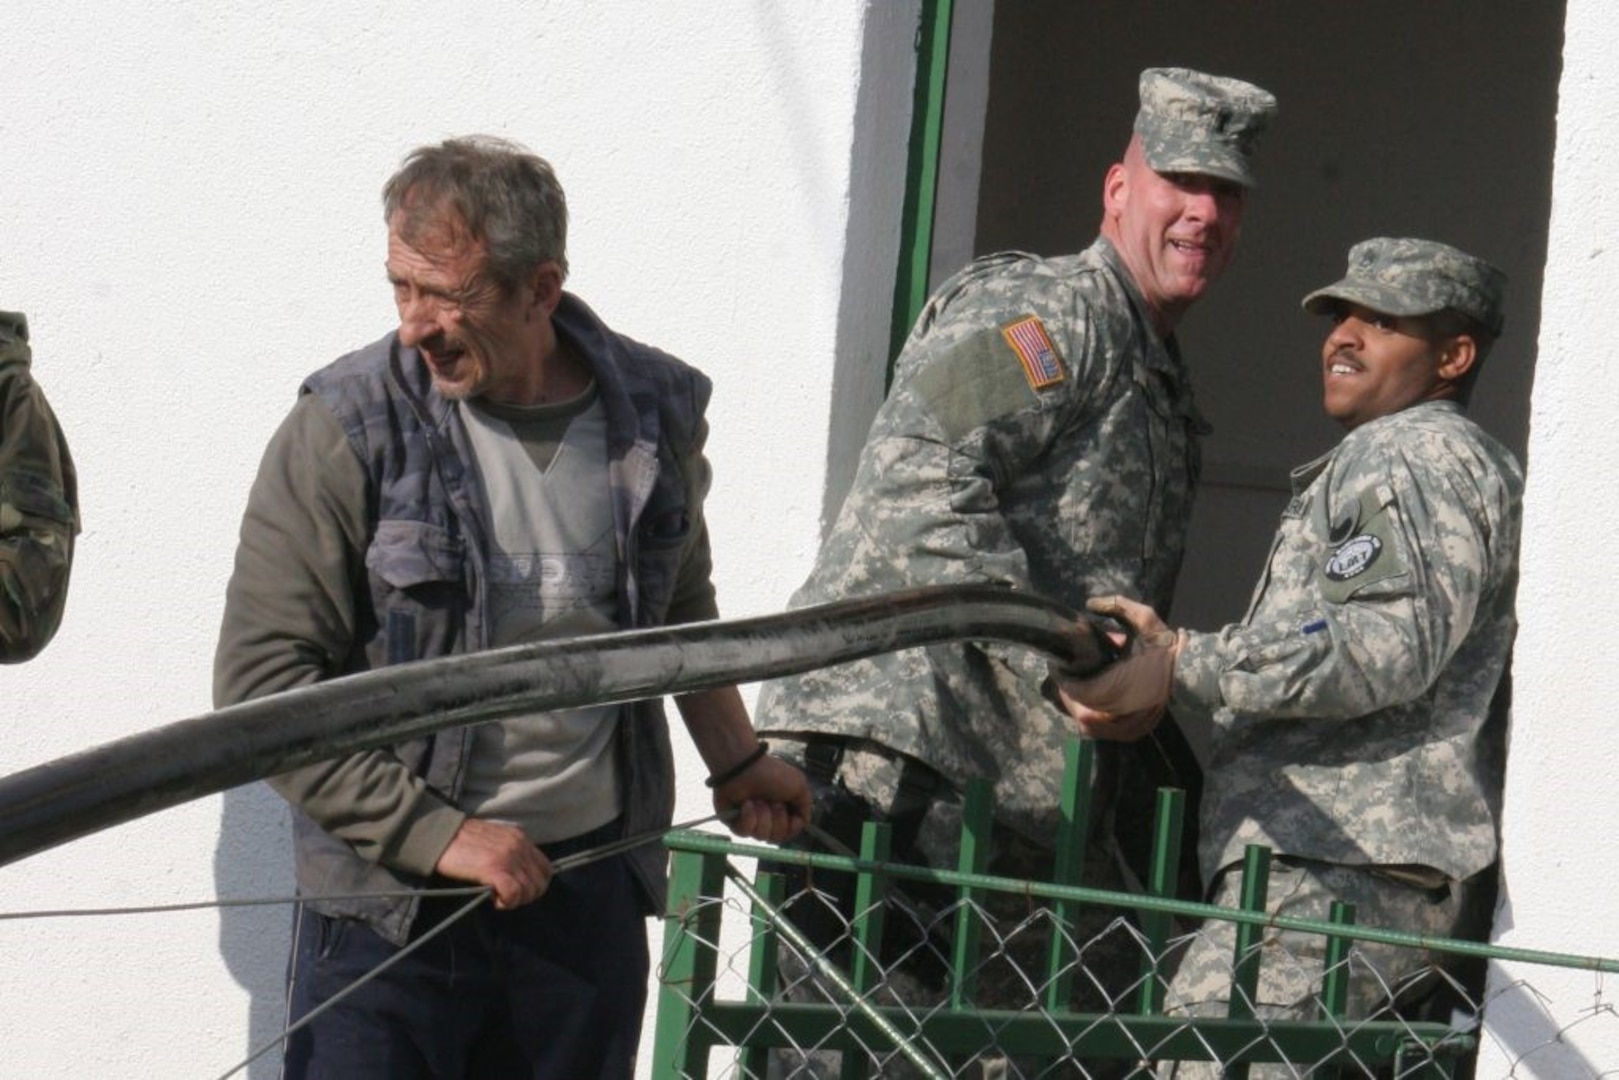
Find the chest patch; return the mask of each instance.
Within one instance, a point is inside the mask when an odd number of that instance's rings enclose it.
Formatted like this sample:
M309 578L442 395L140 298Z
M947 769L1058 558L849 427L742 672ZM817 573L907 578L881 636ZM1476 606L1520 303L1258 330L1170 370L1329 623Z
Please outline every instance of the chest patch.
M1346 581L1357 577L1372 567L1377 561L1383 550L1383 542L1376 536L1369 533L1362 533L1343 542L1326 561L1324 571L1328 578L1335 581Z
M1003 336L1019 359L1030 387L1037 391L1062 382L1065 377L1062 361L1040 319L1036 316L1030 315L1002 327Z

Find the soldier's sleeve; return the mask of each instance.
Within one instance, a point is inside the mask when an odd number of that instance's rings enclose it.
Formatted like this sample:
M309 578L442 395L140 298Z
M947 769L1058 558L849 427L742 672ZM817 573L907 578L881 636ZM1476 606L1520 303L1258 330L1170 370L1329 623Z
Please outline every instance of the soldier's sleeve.
M357 636L356 590L367 588L364 562L369 527L365 519L367 476L336 420L314 394L301 398L269 443L249 496L226 600L214 667L214 699L219 708L342 674ZM443 800L393 754L376 749L312 765L269 779L270 786L329 832L347 841L364 857L419 874L429 873L465 816Z
M945 291L930 306L902 352L892 390L873 423L850 494L819 562L839 568L851 594L930 584L981 582L1028 588L1028 560L1002 513L1002 495L1011 483L1040 465L1083 399L1087 334L1083 307L980 269L978 278Z
M1352 463L1332 483L1331 516L1309 555L1315 569L1290 602L1262 603L1252 622L1189 637L1175 672L1175 700L1209 709L1227 707L1243 716L1348 719L1417 699L1431 687L1472 628L1483 591L1501 572L1491 538L1502 533L1502 499L1488 496L1493 485L1468 474L1460 448L1430 444L1419 435Z
M0 312L0 662L22 662L35 656L52 640L60 624L67 596L78 519L76 478L67 442L42 391L32 379L26 321L21 315Z

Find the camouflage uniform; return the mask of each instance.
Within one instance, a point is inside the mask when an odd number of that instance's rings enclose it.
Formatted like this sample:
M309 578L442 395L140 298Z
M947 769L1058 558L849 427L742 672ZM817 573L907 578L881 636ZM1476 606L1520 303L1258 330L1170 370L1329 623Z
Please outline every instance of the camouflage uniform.
M874 422L850 493L806 583L792 598L792 607L934 583L998 583L1078 607L1092 593L1137 590L1156 605L1167 605L1181 557L1199 463L1198 434L1205 430L1174 342L1158 340L1142 311L1142 301L1109 241L1100 239L1083 254L1052 259L1008 253L981 259L945 283L927 306L900 359L892 391ZM976 776L993 779L999 819L1028 837L1051 840L1070 722L1040 694L1047 661L1024 650L970 642L905 650L766 684L756 710L762 732L853 740L922 761L954 789ZM1006 328L1033 325L1050 341L1051 375L1044 385L1026 369Z
M1207 876L1240 859L1249 842L1330 862L1358 864L1421 864L1462 880L1495 860L1496 762L1479 754L1479 735L1505 668L1516 623L1512 609L1523 473L1513 456L1447 400L1420 404L1356 428L1332 453L1294 472L1295 496L1284 515L1265 576L1243 623L1212 634L1191 634L1176 666L1176 700L1216 708L1216 736L1206 783L1202 859Z
M980 259L944 283L929 301L898 359L893 386L870 431L853 486L793 607L930 584L995 583L1077 607L1096 592L1128 590L1166 608L1180 564L1199 466L1198 436L1209 429L1197 412L1176 343L1155 331L1147 305L1114 245L1100 237L1086 252L1056 259L1010 252ZM999 819L1028 838L1050 844L1069 723L1041 694L1046 662L1021 650L969 643L909 650L768 683L756 709L760 731L851 745L921 763L938 788L954 789L975 776L993 780ZM1147 165L1162 173L1196 173L1253 185L1249 156L1276 106L1271 94L1241 81L1178 69L1149 69L1142 74L1135 129ZM891 789L866 792L881 804L894 800Z
M27 323L24 315L0 311L0 662L20 662L32 658L50 642L60 624L67 593L75 538L78 528L76 477L68 446L42 391L31 378Z
M1357 922L1441 936L1467 930L1468 887L1495 863L1503 745L1501 687L1516 626L1514 603L1523 478L1517 459L1448 400L1424 401L1355 427L1333 451L1293 472L1293 492L1246 618L1220 632L1188 634L1175 665L1173 701L1214 713L1215 731L1203 797L1201 859L1205 876L1229 903L1246 844L1266 844L1283 863L1268 900L1270 909L1321 918L1334 894L1357 903ZM1385 314L1418 316L1447 308L1471 316L1491 337L1500 330L1500 272L1439 244L1384 240L1356 246L1347 280L1305 299L1315 312L1345 299ZM1262 969L1260 1000L1277 1014L1310 1016L1320 973L1320 945L1291 936ZM1224 1000L1230 981L1230 924L1209 925L1176 975L1170 1005ZM1429 968L1426 953L1362 946L1351 984L1359 1016L1388 1003L1391 990ZM1457 287L1436 299L1423 293L1434 276ZM1315 963L1288 974L1284 952Z
M1205 432L1176 342L1156 332L1146 303L1113 244L1100 237L1085 252L1053 259L1008 252L981 258L942 284L926 305L898 360L891 392L874 420L848 497L792 607L934 584L997 583L1079 608L1090 594L1128 589L1166 610L1181 561L1200 463L1198 437ZM895 858L953 867L959 839L959 789L972 778L991 780L999 825L992 872L1024 878L1048 877L1071 722L1041 693L1048 661L1025 650L982 642L908 649L765 684L754 714L777 751L855 796L861 813L895 821ZM1136 128L1146 161L1155 171L1205 174L1252 186L1248 156L1276 104L1269 94L1245 83L1179 70L1143 72ZM1116 866L1093 851L1087 862L1087 884L1120 887ZM836 835L852 846L857 819Z

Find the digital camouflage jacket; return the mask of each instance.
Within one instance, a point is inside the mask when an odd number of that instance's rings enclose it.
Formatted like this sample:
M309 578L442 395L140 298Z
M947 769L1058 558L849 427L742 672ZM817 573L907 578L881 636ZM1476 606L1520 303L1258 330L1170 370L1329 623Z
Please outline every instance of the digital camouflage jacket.
M1176 345L1155 336L1140 298L1110 243L1101 238L1081 254L1049 259L1014 252L981 258L943 284L925 308L899 359L892 391L875 418L851 489L806 582L790 600L794 607L924 585L992 582L1080 609L1090 595L1123 592L1166 610L1183 553L1200 459L1198 436L1204 431ZM1048 661L1025 650L994 645L950 644L892 653L768 683L757 702L757 725L762 731L865 738L920 759L957 785L977 776L994 780L998 819L1040 841L1054 828L1070 722L1040 694Z
M1333 451L1293 472L1293 492L1246 618L1215 633L1192 633L1175 667L1174 702L1214 713L1215 731L1203 797L1201 856L1205 880L1242 857L1247 843L1265 844L1277 852L1337 863L1432 867L1460 881L1495 861L1504 733L1504 702L1496 702L1516 628L1514 608L1523 475L1516 458L1447 400L1420 404L1356 427Z

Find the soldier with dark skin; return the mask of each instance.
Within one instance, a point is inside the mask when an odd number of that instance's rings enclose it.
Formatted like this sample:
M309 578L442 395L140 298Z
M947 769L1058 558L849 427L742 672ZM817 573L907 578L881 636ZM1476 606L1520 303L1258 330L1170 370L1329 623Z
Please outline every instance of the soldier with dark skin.
M1060 692L1073 719L1093 735L1176 704L1214 717L1201 818L1201 860L1212 903L1236 907L1244 849L1258 843L1274 851L1268 911L1325 920L1335 899L1355 904L1357 923L1443 938L1485 934L1496 858L1504 731L1503 683L1516 626L1514 607L1524 474L1514 455L1467 417L1464 408L1486 355L1502 329L1503 274L1488 263L1434 240L1378 238L1354 245L1344 279L1305 297L1306 309L1332 317L1320 353L1324 410L1348 432L1337 448L1293 472L1294 492L1244 620L1209 633L1169 629L1149 606L1126 597L1095 598L1092 609L1130 624L1137 640L1130 657L1091 680L1063 682ZM1349 972L1350 1016L1367 1018L1417 1001L1437 984L1440 959L1428 951L1362 942ZM1309 1019L1317 1016L1325 941L1318 935L1269 934L1255 1011L1270 1018ZM1232 923L1210 921L1175 972L1168 1009L1220 1014L1230 991ZM1206 1075L1188 1062L1177 1076Z
M66 439L44 394L32 376L28 325L23 314L0 311L0 662L16 663L32 659L53 639L60 625L67 596L78 520L76 473Z

